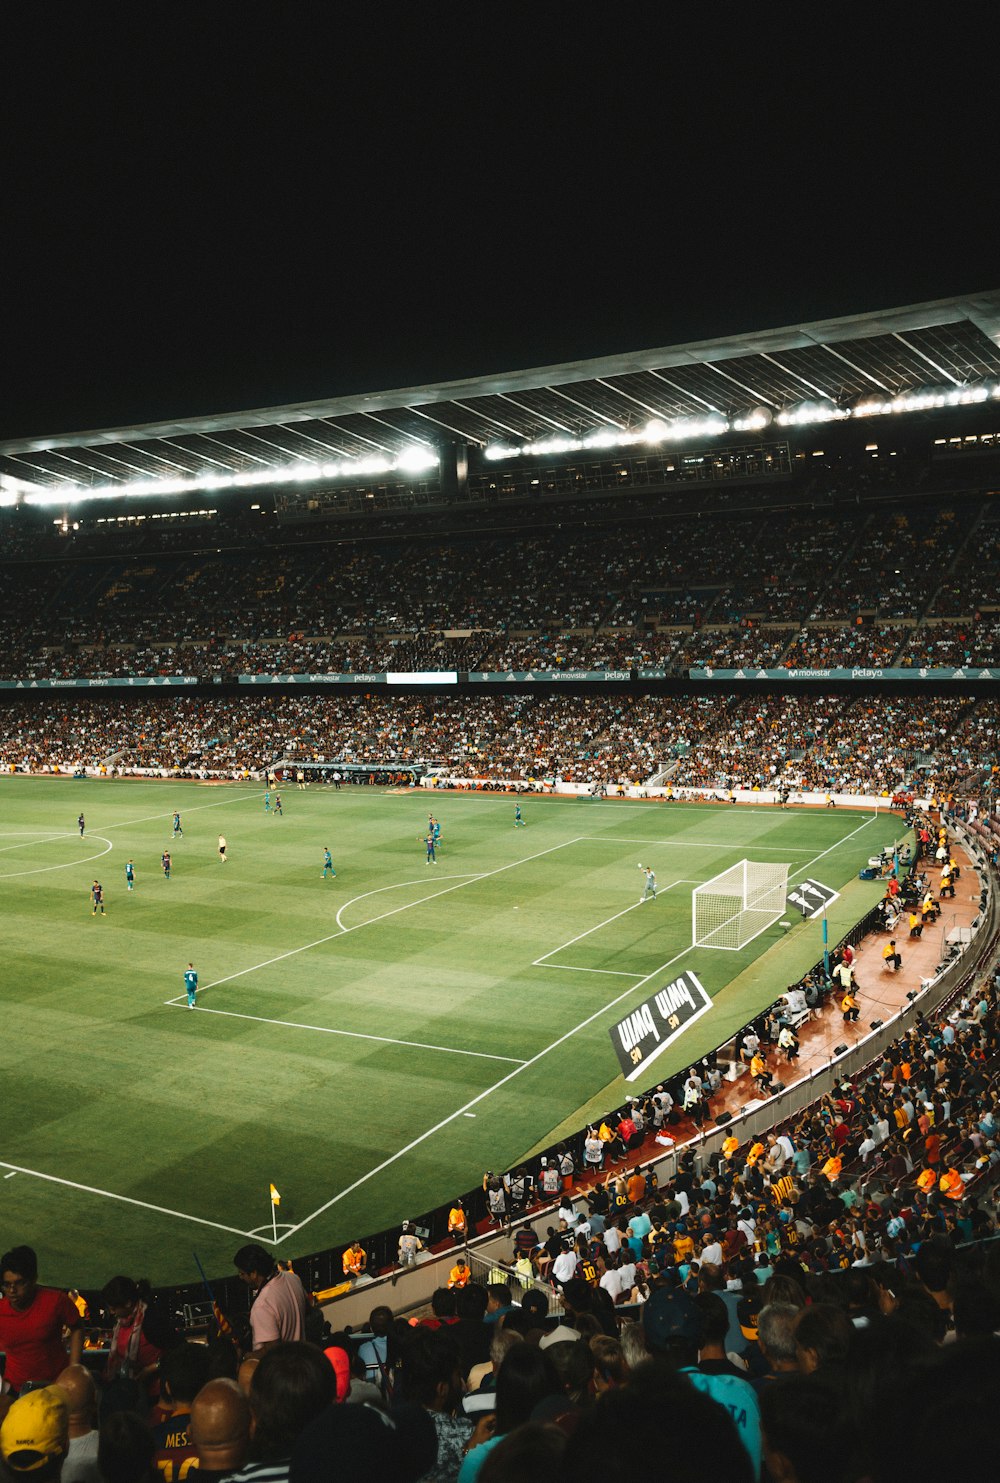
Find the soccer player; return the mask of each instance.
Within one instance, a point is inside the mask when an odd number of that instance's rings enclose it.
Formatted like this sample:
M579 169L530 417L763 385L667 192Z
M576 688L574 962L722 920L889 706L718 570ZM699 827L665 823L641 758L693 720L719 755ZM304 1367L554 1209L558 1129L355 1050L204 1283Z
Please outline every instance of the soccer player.
M221 833L218 839L218 852L222 863L226 863L226 857L227 843L225 837Z
M328 847L324 849L324 856L322 878L329 876L336 877L336 872L333 866L331 853Z
M90 892L93 904L93 910L92 914L96 916L99 910L101 915L105 915L105 910L103 900L103 889L99 881L95 879Z
M165 879L170 880L171 860L169 851L164 850L161 857L161 865Z
M275 798L274 813L276 817L283 814L282 806L282 802L280 793L276 793Z
M644 894L640 900L640 904L649 899L656 899L656 877L651 867L644 867L640 865L640 869L644 870L645 874Z
M303 770L299 767L296 777L296 784L298 789L305 790L306 785L305 780L305 775Z
M264 800L264 812L271 812L270 793L269 789L265 791Z
M131 858L126 862L125 871L127 885L127 889L130 893L134 888L134 863Z
M431 819L431 831L433 834L436 848L440 844L441 826L438 820L432 814Z
M80 837L84 837L85 827L85 821L82 811L78 818L78 825Z
M183 975L187 999L187 1007L192 1009L196 1007L196 996L198 984L198 975L192 963L189 962L188 966Z
M425 836L423 841L426 847L426 864L436 863L435 842L432 830Z
M525 827L525 822L522 816L521 806L519 802L515 803L514 827Z
M173 815L173 837L183 836L183 831L181 823L181 816L176 810Z

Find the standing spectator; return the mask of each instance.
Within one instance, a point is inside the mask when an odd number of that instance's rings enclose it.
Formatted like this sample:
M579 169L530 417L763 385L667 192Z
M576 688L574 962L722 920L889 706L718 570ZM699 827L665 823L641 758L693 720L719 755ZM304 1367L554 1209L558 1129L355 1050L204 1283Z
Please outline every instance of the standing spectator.
M57 1289L39 1286L37 1282L37 1259L35 1251L27 1246L19 1246L5 1253L0 1260L0 1277L3 1295L0 1299L0 1346L6 1354L4 1377L15 1396L29 1380L37 1386L50 1385L67 1363L67 1353L63 1340L63 1329L70 1329L69 1363L77 1364L82 1359L83 1333L79 1312L67 1294Z
M233 1259L240 1279L253 1289L255 1294L250 1310L250 1321L253 1353L260 1354L280 1342L299 1342L304 1337L304 1325L308 1301L302 1284L296 1273L280 1268L269 1253L255 1242L238 1250Z
M153 1290L145 1279L138 1282L126 1276L116 1276L107 1283L102 1294L103 1305L114 1321L105 1371L105 1380L126 1379L136 1380L143 1387L149 1402L155 1402L159 1389L159 1365L161 1357L173 1337L170 1325L149 1305Z

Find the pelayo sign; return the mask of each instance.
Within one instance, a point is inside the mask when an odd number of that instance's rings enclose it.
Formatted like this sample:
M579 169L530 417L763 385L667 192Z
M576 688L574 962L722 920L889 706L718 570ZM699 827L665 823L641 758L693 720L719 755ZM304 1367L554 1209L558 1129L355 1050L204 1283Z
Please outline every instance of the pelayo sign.
M696 1020L711 1007L711 1000L695 974L686 971L661 988L641 1005L615 1024L609 1031L626 1081L635 1081L658 1056Z

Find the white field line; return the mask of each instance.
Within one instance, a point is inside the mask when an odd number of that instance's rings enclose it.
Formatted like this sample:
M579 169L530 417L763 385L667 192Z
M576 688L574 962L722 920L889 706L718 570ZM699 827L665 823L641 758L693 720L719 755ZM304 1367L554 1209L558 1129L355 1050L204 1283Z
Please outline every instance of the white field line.
M356 1180L306 1217L287 1233L291 1236L379 1174L410 1153L428 1139L468 1112L525 1070L538 1063L547 1055L633 994L644 984L668 969L692 950L689 946L646 976L634 983L615 999L607 1003L521 1065L510 1072L491 1087L480 1093ZM873 815L835 845L815 856L803 869L817 861L875 821L877 815Z
M525 1064L522 1059L428 1043L416 1042L368 1033L357 1032L230 1011L198 1007L199 1012L229 1017L282 1027L311 1031L348 1038L365 1040L386 1044L499 1061L517 1065Z
M612 808L619 812L626 811L660 811L659 809L651 810L650 805L662 804L666 801L661 799L650 799L643 801L612 800L599 802L591 801L590 808ZM683 813L706 811L717 813L723 800L719 800L716 804L693 804L684 803ZM781 813L781 809L776 810L774 806L754 807L737 804L737 808L752 815L769 815L775 812ZM566 801L587 802L586 798ZM679 810L670 809L671 814ZM726 812L733 813L730 807Z
M213 988L259 970L328 942L338 937L369 926L441 896L462 888L472 882L489 878L576 843L577 839L573 838L497 868L477 875L460 877L458 884L380 914L352 927L342 927L337 931L239 971L205 985L205 989ZM170 1006L186 1003L186 996L182 994L163 1002ZM366 892L352 900L361 900L378 892ZM395 887L382 887L377 890L387 890ZM349 901L342 910L353 903Z
M546 966L546 960L638 908L644 901L634 903L595 925L533 961L531 966L536 967ZM684 883L692 883L678 880L670 883L662 888L658 894L663 894L677 885ZM642 976L637 974L626 975L635 978ZM581 970L603 972L606 970Z
M234 797L225 798L209 804L195 805L181 810L183 820L184 815L246 801L259 800L263 795L258 791L245 791ZM171 808L165 811L135 819L118 822L103 827L118 829L131 827L146 822L155 821L162 818L172 818L175 811Z
M98 835L88 835L87 838L102 841L106 848L90 856L79 859L27 870L7 872L0 874L0 880L6 880L75 867L101 858L113 849L113 843ZM67 834L62 838L69 838L73 835Z
M18 849L30 848L33 844L38 842L45 843L51 840L58 840L73 837L73 831L47 831L1 830L0 834L2 838L24 838L21 844L0 846L0 854Z
M0 1168L8 1169L15 1174L23 1174L50 1183L77 1191L110 1199L132 1206L226 1232L249 1239L252 1233L221 1223L130 1197L111 1191L101 1189L0 1160Z
M631 995L645 983L662 973L690 952L691 948L686 948L624 991L615 999L604 1005L494 1084L480 1093L363 1175L307 1216L287 1233L291 1236L357 1189L404 1157L432 1136L471 1110L522 1072L536 1064L549 1054Z
M636 980L640 975L620 970L607 970L548 963L538 961L530 966L544 967L548 970L594 973L611 976L624 976Z
M792 879L808 870L811 866L831 853L878 819L878 814L873 814L853 830L828 848L813 857L791 875Z
M353 931L374 921L382 920L382 915L348 927L343 926L342 917L345 912L359 902L371 896L417 884L423 881L457 880L467 882L483 878L482 873L465 872L463 873L435 874L429 877L421 877L406 881L397 882L387 886L379 887L351 898L340 907L336 914L335 921L342 934ZM428 901L458 887L449 887L444 891L435 891L420 901ZM408 909L407 906L392 911ZM383 915L391 915L392 912Z
M651 849L660 846L683 848L700 848L720 851L744 849L763 849L783 853L809 853L810 847L797 847L785 849L783 846L758 844L754 841L718 844L689 841L682 836L673 836L646 838L632 838L609 834L579 836L583 839L600 841L606 843L625 843L641 845Z

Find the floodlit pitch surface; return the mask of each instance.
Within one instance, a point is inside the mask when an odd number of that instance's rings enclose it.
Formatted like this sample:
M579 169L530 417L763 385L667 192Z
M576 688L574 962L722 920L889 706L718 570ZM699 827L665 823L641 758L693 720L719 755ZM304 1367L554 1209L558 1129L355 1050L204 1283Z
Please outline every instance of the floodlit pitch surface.
M284 817L266 814L259 787L8 778L0 780L3 1146L0 1174L5 1240L38 1248L43 1281L93 1287L120 1270L164 1282L195 1280L192 1247L211 1273L230 1273L232 1253L249 1238L271 1236L270 1181L280 1190L279 1254L302 1255L411 1218L479 1182L486 1167L503 1168L625 1094L607 1029L681 967L695 969L715 1004L655 1067L658 1080L720 1042L820 955L820 923L774 926L741 954L690 949L691 888L741 858L791 862L789 885L809 875L845 890L831 915L831 942L881 893L856 879L859 866L902 831L898 819L855 812L525 798L525 828L516 828L509 796L283 788ZM437 864L427 864L422 840L431 808L443 824ZM198 1010L187 1010L181 974L191 960L199 973ZM641 904L640 861L656 870L658 899ZM103 884L107 916L93 918L89 893L95 875ZM322 879L323 847L330 846L337 878ZM125 862L135 860L135 892L126 892ZM184 838L172 839L173 809L181 811ZM160 871L164 847L174 856L170 881ZM218 834L228 839L228 863L218 859Z

